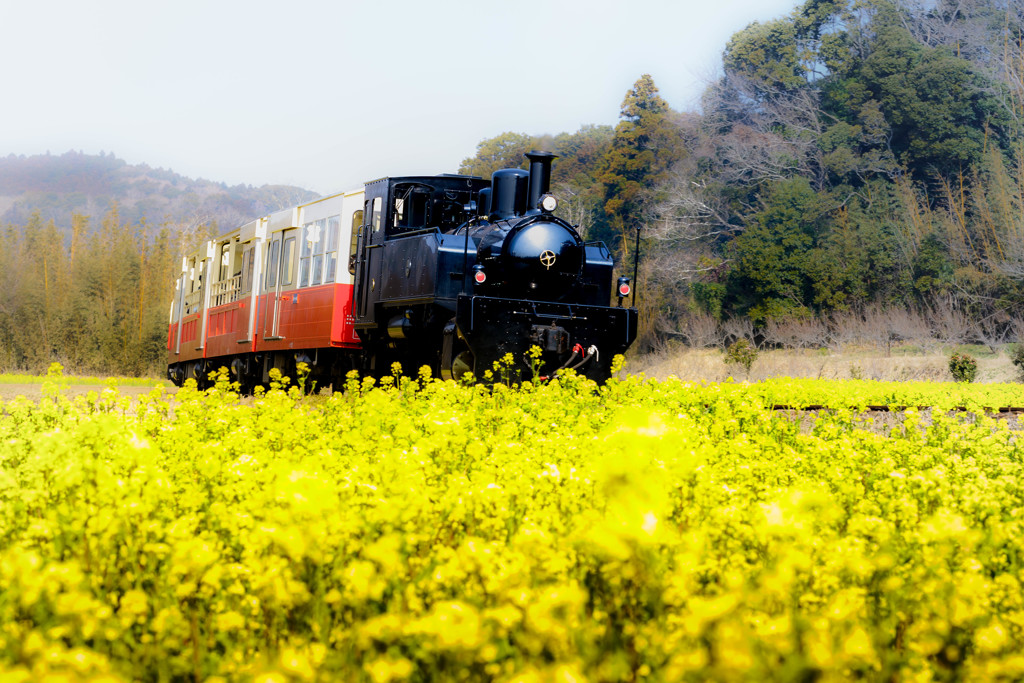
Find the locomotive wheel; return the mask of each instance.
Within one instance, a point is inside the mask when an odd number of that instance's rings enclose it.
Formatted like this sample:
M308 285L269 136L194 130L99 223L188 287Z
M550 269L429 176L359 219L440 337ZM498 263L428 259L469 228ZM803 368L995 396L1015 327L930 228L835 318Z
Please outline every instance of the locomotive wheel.
M452 379L457 381L461 379L463 375L473 372L474 360L475 360L471 351L467 349L456 355L452 362L450 373Z
M440 357L440 377L445 380L459 380L464 375L473 371L475 359L471 350L459 334L453 317L445 326L442 335L442 341Z

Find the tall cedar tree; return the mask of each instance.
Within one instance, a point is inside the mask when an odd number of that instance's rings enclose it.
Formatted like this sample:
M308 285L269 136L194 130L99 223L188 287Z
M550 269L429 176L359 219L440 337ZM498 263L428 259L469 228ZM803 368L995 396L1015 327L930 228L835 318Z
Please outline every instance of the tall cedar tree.
M620 121L616 128L611 147L605 156L605 170L600 179L605 187L604 209L609 219L608 234L594 235L611 243L615 243L624 230L640 221L642 204L647 190L660 184L666 179L673 164L686 155L670 106L660 96L651 76L644 73L627 94L621 106Z

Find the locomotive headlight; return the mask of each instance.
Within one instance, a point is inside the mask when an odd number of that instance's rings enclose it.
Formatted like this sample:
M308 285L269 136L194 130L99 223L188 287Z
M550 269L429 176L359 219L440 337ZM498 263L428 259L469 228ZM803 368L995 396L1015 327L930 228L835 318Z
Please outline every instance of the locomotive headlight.
M558 203L556 198L550 194L545 194L540 199L539 203L542 210L548 213L553 212L557 207Z
M483 266L479 264L473 266L473 279L476 284L482 284L486 282L487 276Z

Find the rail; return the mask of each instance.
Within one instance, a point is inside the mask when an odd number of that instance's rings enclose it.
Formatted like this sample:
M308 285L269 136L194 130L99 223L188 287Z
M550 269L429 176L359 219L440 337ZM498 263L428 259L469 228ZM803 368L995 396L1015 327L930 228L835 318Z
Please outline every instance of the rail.
M241 290L241 274L233 277L214 283L211 295L212 306L218 306L236 301Z
M956 406L945 408L936 408L932 406L884 405L865 405L863 406L849 406L844 409L856 412L905 412L910 409L920 411L937 410L941 412L956 413L962 412L1009 413L1013 414L1024 413L1024 406L984 406L975 408L964 406ZM769 407L775 411L813 412L820 411L833 411L844 408L820 404L799 405L783 404L774 404Z

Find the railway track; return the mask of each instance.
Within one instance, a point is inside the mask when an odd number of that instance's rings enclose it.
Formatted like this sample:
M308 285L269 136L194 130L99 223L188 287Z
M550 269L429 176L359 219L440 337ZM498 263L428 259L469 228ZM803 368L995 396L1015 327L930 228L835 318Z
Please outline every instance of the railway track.
M848 406L847 409L864 412L880 412L893 413L904 412L911 408L921 411L928 411L939 410L945 412L977 412L972 409L962 406L943 409L930 406L868 405L866 406ZM839 409L834 406L815 404L802 406L783 404L775 404L770 407L777 411L796 411L807 412ZM983 407L982 410L986 413L1017 414L1024 413L1024 406L1006 406L1004 407Z

